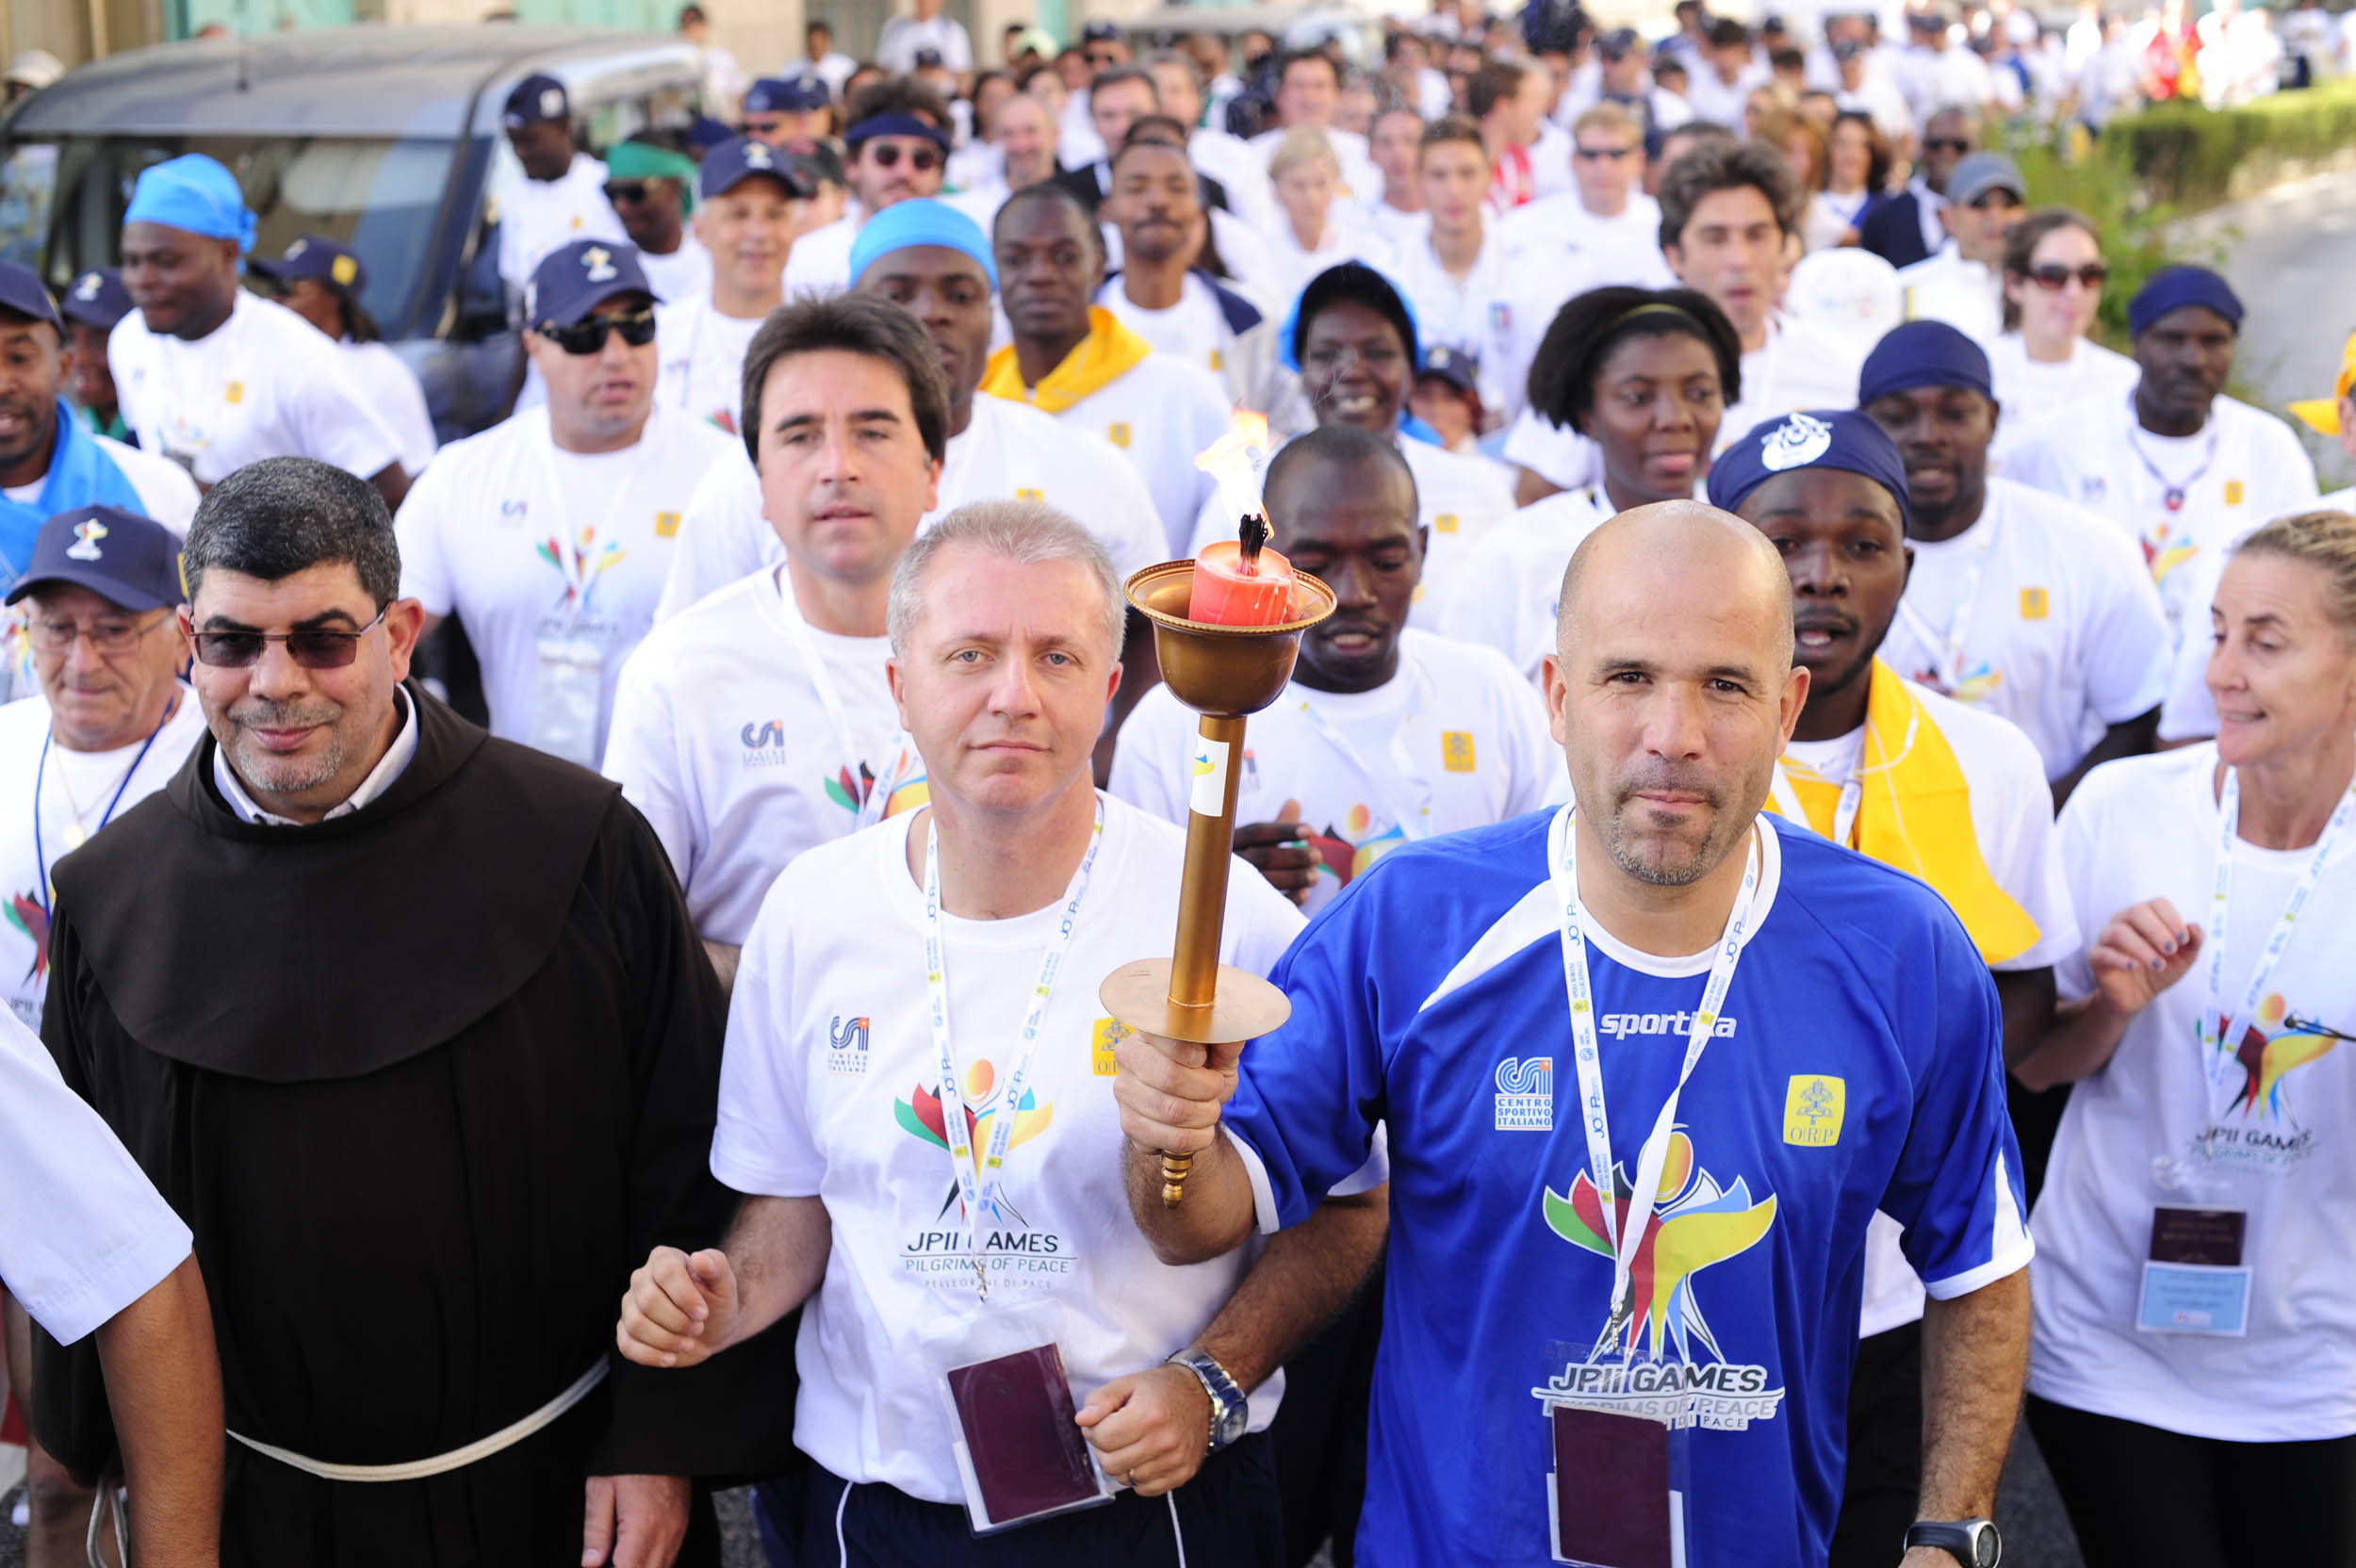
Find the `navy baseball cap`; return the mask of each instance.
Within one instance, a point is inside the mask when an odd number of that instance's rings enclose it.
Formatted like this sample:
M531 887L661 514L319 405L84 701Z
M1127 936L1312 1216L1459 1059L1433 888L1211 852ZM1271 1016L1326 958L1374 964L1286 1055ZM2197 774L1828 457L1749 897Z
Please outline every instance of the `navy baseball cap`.
M711 148L732 139L735 134L726 123L708 116L698 115L690 122L685 134L685 139L692 153L699 157Z
M646 278L636 248L624 243L591 239L571 242L551 253L537 266L525 292L525 319L528 327L567 327L583 320L606 301L624 295L640 294L660 302L661 297Z
M943 63L942 52L937 48L927 47L916 50L912 59L912 69L940 69Z
M709 150L698 168L698 195L707 200L721 196L749 178L764 176L777 180L791 197L806 198L813 192L805 175L796 168L791 155L757 139L736 137Z
M118 268L89 270L78 276L66 291L58 308L65 317L108 331L134 308Z
M116 506L97 505L74 509L48 518L40 530L27 570L8 591L5 603L13 605L42 585L63 583L83 587L126 611L144 612L182 603L181 540L155 520Z
M825 80L812 75L803 75L791 78L763 78L755 82L743 98L743 112L747 113L791 113L809 112L826 106L831 101Z
M535 74L526 77L515 88L506 100L502 116L502 126L512 130L541 122L570 122L569 98L563 83L546 74Z
M1443 345L1434 345L1425 352L1417 376L1436 378L1465 393L1478 395L1479 360L1476 355Z
M1618 59L1642 50L1641 36L1632 27L1620 27L1603 35L1597 41L1598 52L1605 57Z
M47 289L37 274L25 267L11 263L0 263L0 308L52 326L63 337L62 323Z
M365 287L367 273L359 256L347 246L321 236L304 236L292 242L281 257L274 260L259 259L248 261L249 270L284 286L309 279L356 291Z
M1120 27L1110 21L1095 20L1085 24L1079 37L1083 43L1092 42L1118 41L1121 36Z

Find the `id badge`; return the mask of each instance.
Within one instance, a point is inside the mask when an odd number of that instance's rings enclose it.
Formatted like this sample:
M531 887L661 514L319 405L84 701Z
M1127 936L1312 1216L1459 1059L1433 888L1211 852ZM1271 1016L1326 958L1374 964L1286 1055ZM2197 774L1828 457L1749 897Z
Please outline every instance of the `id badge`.
M2247 1333L2252 1271L2243 1264L2248 1212L2237 1208L2192 1208L2159 1206L2154 1211L2150 1247L2139 1287L2135 1328L2144 1332L2201 1334L2240 1337Z
M599 765L597 741L607 648L604 641L588 635L544 632L536 640L536 662L529 743L538 750L594 770Z
M1547 1492L1553 1561L1587 1568L1685 1568L1686 1442L1667 1422L1646 1416L1556 1403L1548 1406L1552 1463Z
M971 1525L975 1535L987 1535L1044 1517L1111 1502L1113 1494L1076 1422L1076 1407L1058 1347L1051 1342L944 1370L941 1389L958 1433L952 1445L964 1490Z

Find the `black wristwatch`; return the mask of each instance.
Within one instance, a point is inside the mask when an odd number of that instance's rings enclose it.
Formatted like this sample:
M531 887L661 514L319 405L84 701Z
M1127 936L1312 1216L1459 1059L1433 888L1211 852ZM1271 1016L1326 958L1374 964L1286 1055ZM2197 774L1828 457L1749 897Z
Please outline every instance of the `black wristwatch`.
M1250 1417L1247 1395L1218 1361L1200 1349L1189 1348L1168 1358L1170 1364L1186 1367L1194 1374L1211 1398L1212 1408L1207 1442L1207 1452L1219 1452L1245 1434Z
M1906 1549L1922 1546L1945 1550L1966 1568L1997 1568L2002 1557L2001 1538L1995 1523L1983 1517L1955 1522L1917 1522L1908 1527L1905 1540Z

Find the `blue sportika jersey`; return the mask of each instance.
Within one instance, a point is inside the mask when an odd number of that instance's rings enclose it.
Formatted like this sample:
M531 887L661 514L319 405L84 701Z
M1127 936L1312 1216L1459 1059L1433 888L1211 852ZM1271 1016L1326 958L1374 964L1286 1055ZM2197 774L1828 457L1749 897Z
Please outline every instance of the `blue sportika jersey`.
M1614 1272L1582 1133L1556 897L1546 861L1550 812L1396 850L1315 920L1272 975L1293 1003L1285 1028L1246 1048L1226 1123L1252 1170L1263 1230L1298 1223L1366 1157L1375 1124L1389 1122L1391 1232L1359 1560L1375 1565L1548 1562L1552 1402L1675 1418L1684 1434L1692 1568L1821 1564L1842 1491L1846 1395L1857 1333L1868 1221L1878 1207L1905 1227L1905 1250L1935 1298L1957 1297L2025 1266L2031 1251L2005 1106L1998 998L1964 927L1925 885L1767 816L1757 918L1711 1041L1682 1095L1655 1226L1637 1257L1631 1333L1600 1352ZM1644 1139L1676 1081L1711 955L1662 961L1628 950L1589 920L1587 939L1611 1138L1623 1206Z

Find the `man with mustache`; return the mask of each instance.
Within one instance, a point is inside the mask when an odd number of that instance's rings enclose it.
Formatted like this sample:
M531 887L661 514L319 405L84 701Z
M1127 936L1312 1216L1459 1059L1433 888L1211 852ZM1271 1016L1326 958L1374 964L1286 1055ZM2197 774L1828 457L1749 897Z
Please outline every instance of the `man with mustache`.
M1777 767L1770 808L1824 837L1925 880L1956 912L1991 973L2010 1040L2018 1050L2034 1045L2053 1004L2053 965L2076 951L2080 939L2053 833L2053 807L2036 749L2010 723L1903 678L1877 656L1899 616L1915 554L1906 543L1917 522L1903 458L1880 427L1863 413L1792 416L1749 431L1712 466L1710 498L1759 528L1782 557L1794 592L1795 665L1809 672L1808 696ZM1898 1224L1877 1215L1869 1234L1859 1346L1849 1396L1849 1463L1829 1560L1839 1568L1881 1564L1912 1518L1922 1477L1924 1287L1900 1245ZM2004 1080L2021 1147L2023 1188L2035 1198L2058 1106L2041 1104Z
M1504 821L1561 794L1537 696L1498 653L1409 627L1409 610L1421 582L1425 538L1413 475L1398 446L1352 425L1333 424L1301 434L1278 451L1266 473L1265 502L1274 549L1335 590L1336 612L1303 635L1292 682L1251 727L1251 759L1239 787L1236 852L1303 909L1315 912L1383 855L1433 835ZM1187 819L1187 762L1195 743L1195 716L1162 687L1145 695L1122 727L1110 782L1113 793L1182 826Z
M1164 1263L1199 1263L1304 1218L1388 1127L1394 1181L1360 1564L1668 1560L1676 1535L1694 1568L1784 1568L1824 1561L1842 1471L1844 1411L1872 1213L1890 1211L1934 1298L1923 1324L1925 1480L1902 1568L1948 1568L1984 1541L2025 1369L2030 1254L2004 1099L2000 1004L1966 929L1931 890L1760 811L1812 682L1793 662L1792 585L1775 547L1742 519L1689 500L1626 512L1593 533L1570 563L1546 685L1551 727L1568 760L1574 805L1404 848L1384 858L1305 932L1272 976L1292 1004L1289 1021L1249 1046L1214 1051L1137 1034L1116 1048L1132 1213ZM1193 1155L1181 1202L1164 1203L1161 1151Z
M2223 394L2232 373L2245 307L2226 279L2206 268L2176 265L2153 274L2131 301L2128 315L2140 378L2124 402L2106 398L2067 405L2004 466L2004 477L2051 492L2105 516L2136 541L2161 596L2175 650L2202 643L2209 602L2229 544L2260 524L2310 508L2320 494L2312 462L2285 421ZM2163 740L2188 739L2203 729L2163 727Z
M702 1467L754 1474L786 1457L766 1411L719 1402L720 1389L611 1367L611 1303L628 1266L657 1240L716 1235L728 1200L707 1173L723 1006L658 841L607 781L468 725L407 678L425 612L404 596L392 518L367 482L310 459L272 459L234 472L201 505L183 558L190 600L178 622L210 735L165 788L122 816L58 868L44 1038L65 1080L93 1104L193 1231L224 1374L229 1457L221 1562L418 1565L564 1560L640 1568L717 1560L716 1527L692 1503L688 1475ZM94 1476L114 1437L89 1353L40 1346L44 1441L77 1476Z

